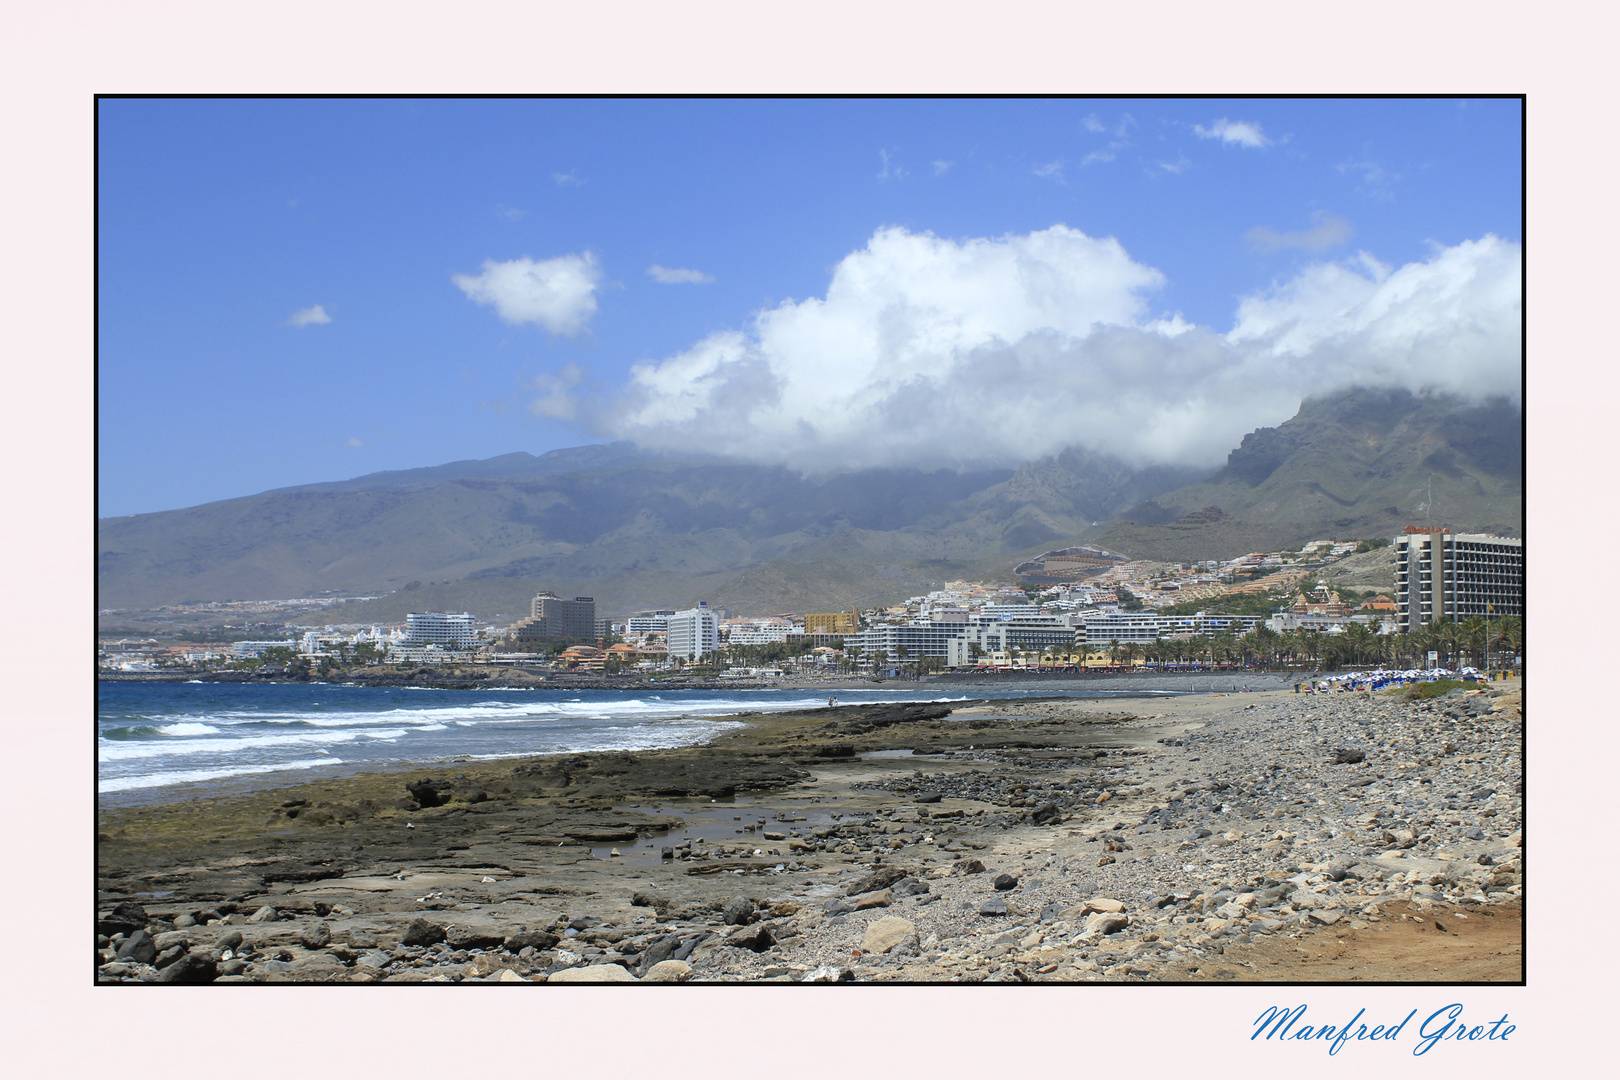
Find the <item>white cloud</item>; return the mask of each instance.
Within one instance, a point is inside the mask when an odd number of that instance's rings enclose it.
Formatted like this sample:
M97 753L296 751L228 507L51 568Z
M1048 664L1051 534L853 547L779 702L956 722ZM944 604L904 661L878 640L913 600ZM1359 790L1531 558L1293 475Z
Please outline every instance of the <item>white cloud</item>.
M1178 175L1191 167L1193 163L1183 154L1178 154L1178 161L1172 162L1160 161L1156 163L1159 168L1174 175Z
M1315 251L1321 250L1343 243L1352 236L1354 231L1347 221L1323 211L1316 211L1311 215L1314 226L1308 230L1279 233L1265 226L1256 226L1245 235L1250 249L1261 252L1270 252L1285 248L1298 248Z
M1117 150L1121 148L1123 144L1117 143L1112 143L1107 148L1091 152L1082 159L1080 165L1084 168L1094 163L1105 163L1114 161Z
M702 284L711 283L716 279L711 275L694 269L668 268L655 264L648 268L648 274L656 281L663 284Z
M582 331L596 310L595 292L601 280L601 272L595 254L586 251L538 261L523 257L505 262L485 261L480 275L453 274L452 280L474 302L493 307L504 321L515 324L529 322L543 326L553 334L572 336Z
M585 371L578 365L571 362L555 373L537 376L530 388L544 392L531 401L529 407L534 414L564 420L574 420L578 409L578 401L571 391L583 381Z
M528 211L522 209L509 207L502 205L496 208L496 214L509 220L520 220L526 216Z
M1063 166L1061 159L1047 164L1035 167L1033 171L1036 176L1046 179L1052 179L1059 183L1064 183Z
M347 440L346 445L357 448L362 447L365 445L363 441L356 437L351 437Z
M287 320L286 325L299 328L311 325L329 324L333 321L330 315L324 311L324 306L319 304L294 312Z
M879 152L883 166L877 178L881 180L902 179L907 175L907 171L902 167L892 163L891 151L880 148Z
M1106 126L1101 122L1094 112L1081 120L1081 126L1087 131L1093 133L1100 133L1106 131Z
M714 334L674 357L637 366L623 395L599 417L603 431L657 448L704 447L741 458L817 471L886 464L933 468L1018 463L1078 444L1135 461L1215 465L1248 431L1289 418L1304 396L1354 384L1444 390L1472 397L1519 393L1519 248L1493 236L1437 251L1429 261L1391 270L1370 258L1311 266L1293 280L1242 301L1228 334L1150 309L1147 297L1165 281L1159 271L1133 261L1120 244L1059 225L1032 234L957 241L888 227L836 265L826 294L760 311L749 328Z
M578 175L577 171L571 170L567 172L555 172L552 174L554 182L557 186L582 186L585 182L583 178Z
M1199 137L1208 139L1212 138L1250 148L1262 148L1269 144L1258 123L1228 120L1224 117L1213 123L1210 128L1195 126L1194 131Z
M954 164L954 162L945 160L936 160L931 163L935 177L944 175Z
M1393 185L1400 180L1400 176L1385 169L1374 161L1340 163L1336 168L1340 173L1358 173L1361 177L1361 183L1358 187L1359 191L1373 198L1386 201L1394 199Z

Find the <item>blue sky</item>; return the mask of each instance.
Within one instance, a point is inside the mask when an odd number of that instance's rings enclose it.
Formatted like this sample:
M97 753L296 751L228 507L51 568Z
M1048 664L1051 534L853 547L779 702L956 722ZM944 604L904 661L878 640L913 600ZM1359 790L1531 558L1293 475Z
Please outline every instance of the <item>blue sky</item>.
M99 104L99 492L102 517L170 509L287 485L626 437L785 463L963 465L1036 456L1071 443L1113 448L1130 460L1207 461L1257 424L1286 420L1301 394L1357 380L1497 393L1516 380L1521 113L1517 100L830 100L826 101L106 100Z

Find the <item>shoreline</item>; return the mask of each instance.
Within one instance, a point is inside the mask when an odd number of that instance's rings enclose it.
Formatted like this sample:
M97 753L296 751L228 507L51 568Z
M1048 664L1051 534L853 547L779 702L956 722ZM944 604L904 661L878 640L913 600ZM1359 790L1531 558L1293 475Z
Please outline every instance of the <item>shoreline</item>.
M1286 691L1106 699L1022 698L743 714L751 724L698 747L630 754L586 754L380 771L233 796L101 810L98 826L101 981L573 981L677 978L704 981L1050 981L1306 980L1333 969L1313 940L1383 939L1419 933L1418 919L1439 912L1450 936L1490 932L1488 953L1464 952L1437 969L1436 948L1467 945L1433 931L1347 978L1433 980L1438 969L1468 980L1516 981L1522 976L1517 940L1502 948L1522 890L1519 711L1516 682L1419 703L1347 694L1305 698ZM158 953L141 962L128 937L137 914ZM1365 758L1338 763L1347 743Z

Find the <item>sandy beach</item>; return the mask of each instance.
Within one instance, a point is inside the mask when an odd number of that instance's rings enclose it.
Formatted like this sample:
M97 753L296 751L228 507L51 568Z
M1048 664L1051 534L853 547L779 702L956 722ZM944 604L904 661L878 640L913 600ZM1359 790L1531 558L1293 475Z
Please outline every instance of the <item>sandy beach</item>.
M1383 694L1298 695L1288 690L1105 700L1062 698L850 706L744 716L750 725L698 748L590 754L376 772L228 797L102 809L98 824L98 983L363 982L632 982L1519 981L1522 977L1522 708L1518 683L1496 683L1421 702Z

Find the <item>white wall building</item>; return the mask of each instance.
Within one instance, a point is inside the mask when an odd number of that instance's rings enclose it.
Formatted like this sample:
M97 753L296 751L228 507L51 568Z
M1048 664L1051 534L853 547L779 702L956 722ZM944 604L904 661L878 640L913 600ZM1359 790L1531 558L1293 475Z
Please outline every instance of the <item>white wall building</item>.
M719 649L719 614L709 608L706 602L700 602L698 607L675 613L667 617L666 642L669 656L692 661Z
M401 643L408 647L423 647L429 645L447 646L457 648L471 647L477 639L474 617L469 613L452 614L441 612L408 613L407 629Z

